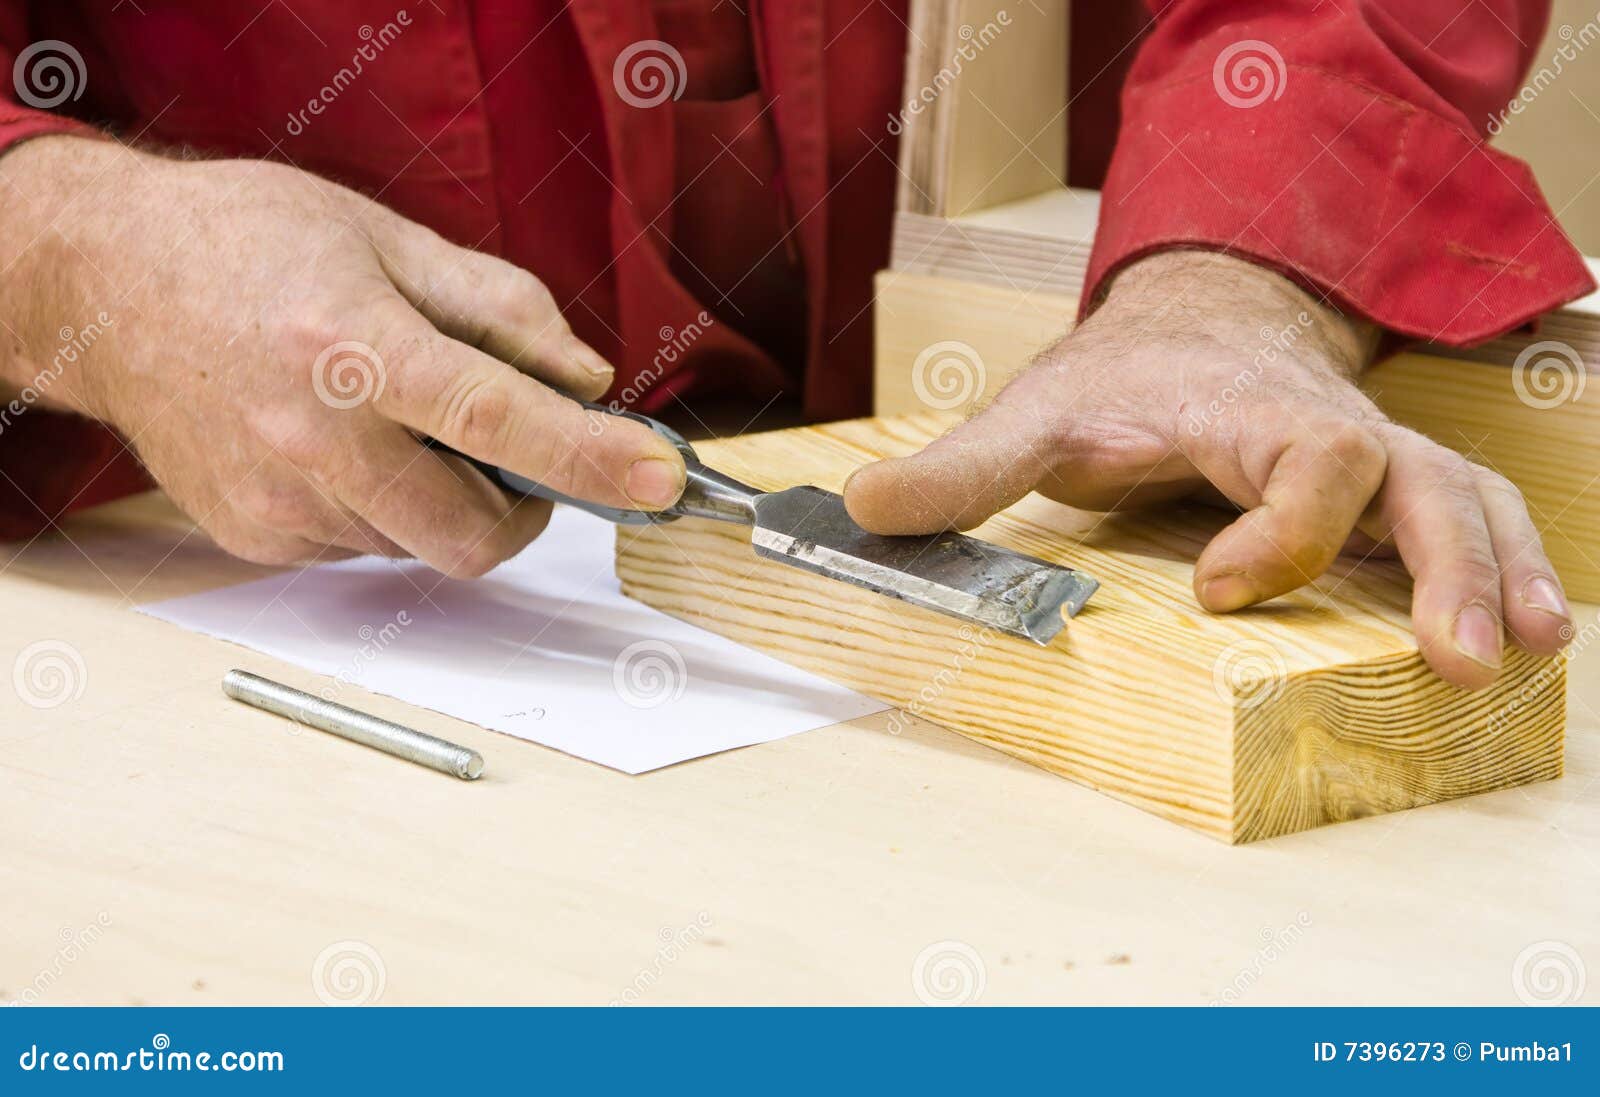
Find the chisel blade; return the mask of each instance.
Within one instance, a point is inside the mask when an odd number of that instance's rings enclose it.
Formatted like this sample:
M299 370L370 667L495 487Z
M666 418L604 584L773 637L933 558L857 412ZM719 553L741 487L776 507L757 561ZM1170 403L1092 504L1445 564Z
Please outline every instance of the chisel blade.
M862 529L848 515L841 496L813 487L797 487L757 497L752 542L757 554L1046 646L1065 626L1063 614L1076 615L1096 590L1099 582L1085 574L956 533L919 537L876 536Z

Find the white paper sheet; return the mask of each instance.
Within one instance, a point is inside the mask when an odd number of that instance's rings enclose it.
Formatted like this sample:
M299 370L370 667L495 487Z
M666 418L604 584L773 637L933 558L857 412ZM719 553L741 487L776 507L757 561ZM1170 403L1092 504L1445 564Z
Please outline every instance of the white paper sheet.
M883 704L625 598L612 571L614 526L582 512L559 506L547 531L523 553L477 581L450 581L422 564L365 557L139 607L152 616L262 652L331 677L322 695L347 702L352 684L634 774L732 748L765 742L885 709Z

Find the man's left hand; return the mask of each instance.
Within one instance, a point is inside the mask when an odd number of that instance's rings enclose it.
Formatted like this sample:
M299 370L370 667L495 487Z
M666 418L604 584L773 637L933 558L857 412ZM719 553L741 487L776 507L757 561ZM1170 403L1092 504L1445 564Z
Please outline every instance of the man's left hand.
M1201 605L1212 612L1231 612L1294 590L1326 572L1341 551L1397 551L1415 580L1413 623L1422 653L1442 678L1472 689L1492 683L1502 662L1503 634L1537 654L1555 654L1571 633L1568 606L1521 495L1505 478L1389 420L1354 383L1371 353L1372 334L1273 272L1222 254L1174 250L1136 262L1116 278L1102 307L1007 386L987 409L916 455L865 466L847 484L846 506L862 527L889 535L972 528L1032 490L1077 508L1116 510L1188 497L1217 498L1245 512L1213 538L1196 563L1193 585Z

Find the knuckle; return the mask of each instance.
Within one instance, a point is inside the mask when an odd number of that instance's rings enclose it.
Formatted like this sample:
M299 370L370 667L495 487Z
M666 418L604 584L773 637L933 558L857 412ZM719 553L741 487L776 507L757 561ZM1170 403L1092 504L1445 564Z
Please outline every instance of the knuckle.
M1336 428L1325 442L1326 449L1352 477L1364 484L1373 485L1381 482L1387 470L1388 452L1378 437L1360 423L1346 420Z
M278 332L287 353L294 361L303 361L307 368L329 347L345 339L344 318L331 302L318 295L296 301L277 319Z
M206 532L217 545L230 555L250 563L266 566L285 566L299 562L304 557L300 546L291 541L265 540L247 535L227 524L206 526Z
M513 545L514 537L504 523L499 523L483 530L476 536L459 545L456 551L456 562L451 573L464 577L477 577L485 574L516 553L518 546Z
M559 490L568 491L577 487L582 475L585 462L579 444L554 431L545 432L546 445L544 449L542 467L542 479Z
M1524 494L1518 486L1502 474L1489 468L1474 465L1473 469L1478 487L1484 494L1514 505L1518 509L1527 509Z
M318 520L319 510L303 489L269 482L250 482L240 489L239 507L253 522L280 533L297 534L311 530Z
M458 440L462 448L475 456L483 457L504 452L511 433L513 408L511 396L497 379L465 373L453 383L446 398L443 420L447 427L445 433Z
M515 317L530 317L543 312L556 310L553 295L542 281L529 272L519 267L510 267L503 277L500 304Z

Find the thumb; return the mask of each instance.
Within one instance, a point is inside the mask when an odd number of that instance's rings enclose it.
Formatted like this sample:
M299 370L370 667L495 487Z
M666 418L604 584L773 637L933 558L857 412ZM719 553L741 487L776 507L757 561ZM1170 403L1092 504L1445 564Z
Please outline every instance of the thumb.
M1050 474L1050 424L1040 410L1013 396L1014 384L985 410L912 456L885 460L859 468L846 484L844 495L847 512L862 528L883 535L911 535L971 529L1027 494Z

